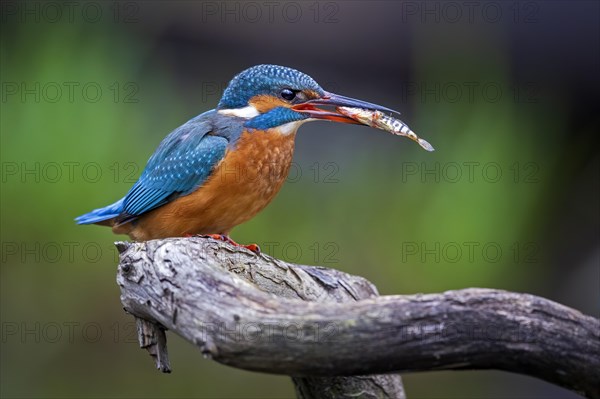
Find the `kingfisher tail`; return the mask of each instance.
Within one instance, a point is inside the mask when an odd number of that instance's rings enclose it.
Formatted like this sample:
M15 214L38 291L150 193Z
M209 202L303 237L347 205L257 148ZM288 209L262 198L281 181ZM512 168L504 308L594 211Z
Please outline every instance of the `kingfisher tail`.
M124 198L108 206L102 208L96 209L90 212L75 218L76 224L93 224L97 223L102 224L111 224L109 223L100 223L102 222L106 222L120 215L123 210L123 206Z

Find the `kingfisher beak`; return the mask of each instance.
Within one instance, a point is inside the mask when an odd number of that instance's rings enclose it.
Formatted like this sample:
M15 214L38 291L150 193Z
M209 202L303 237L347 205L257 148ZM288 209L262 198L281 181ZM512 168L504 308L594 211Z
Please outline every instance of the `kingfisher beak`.
M379 105L355 99L332 93L326 92L323 96L319 98L310 100L300 104L295 105L291 107L295 111L307 114L311 118L327 120L344 123L355 124L363 124L337 111L336 107L349 107L380 111L388 113L395 113L399 114L399 112ZM333 110L319 109L316 105L335 107Z

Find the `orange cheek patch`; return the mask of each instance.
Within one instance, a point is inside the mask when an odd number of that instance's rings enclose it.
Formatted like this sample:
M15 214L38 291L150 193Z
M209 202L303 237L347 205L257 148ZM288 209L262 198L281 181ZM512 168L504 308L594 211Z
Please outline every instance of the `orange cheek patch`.
M284 107L290 107L290 105L283 100L269 95L257 95L250 99L249 104L253 106L261 113L265 113L274 108L283 106Z

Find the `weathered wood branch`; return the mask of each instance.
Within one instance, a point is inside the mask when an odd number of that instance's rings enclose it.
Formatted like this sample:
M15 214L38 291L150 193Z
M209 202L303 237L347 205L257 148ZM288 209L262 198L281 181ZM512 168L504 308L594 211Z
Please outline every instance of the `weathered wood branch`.
M312 398L310 387L322 377L449 369L499 369L537 377L594 398L600 397L600 320L540 297L488 289L468 289L437 294L377 297L375 288L363 279L324 268L294 265L208 239L192 238L153 241L128 245L119 243L121 258L118 276L122 302L127 312L175 332L200 347L203 354L225 364L244 369L294 376L297 380L297 392ZM154 334L154 351L159 366L167 370L159 332ZM401 387L399 380L381 380L383 396ZM378 381L370 379L368 387L376 386ZM318 396L325 397L322 384ZM325 297L327 303L315 302Z
M212 254L219 256L215 265L228 272L234 272L239 277L251 283L263 291L282 297L300 299L304 301L331 302L353 301L378 296L375 286L364 279L335 270L309 266L293 265L265 256L257 263L254 254L247 251L241 251L228 245L210 240L215 245L210 248ZM316 398L335 399L345 397L405 399L405 395L400 375L396 374L383 374L385 375L320 377L292 377L299 398L305 399ZM171 372L166 349L165 328L148 320L136 317L140 346L146 349L155 360L157 368L164 372ZM121 253L131 245L127 243L116 243Z

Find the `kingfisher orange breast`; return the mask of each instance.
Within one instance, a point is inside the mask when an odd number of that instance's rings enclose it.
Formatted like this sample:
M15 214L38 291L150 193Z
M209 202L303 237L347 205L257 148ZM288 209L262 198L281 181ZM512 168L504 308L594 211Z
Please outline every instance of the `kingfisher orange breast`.
M280 133L275 129L269 129L264 131L258 130L243 133L233 148L227 152L205 183L195 191L153 210L142 216L136 222L113 227L114 233L125 233L135 240L144 240L193 234L227 234L233 227L250 219L263 209L276 195L287 177L293 156L295 135L295 131L287 134Z

